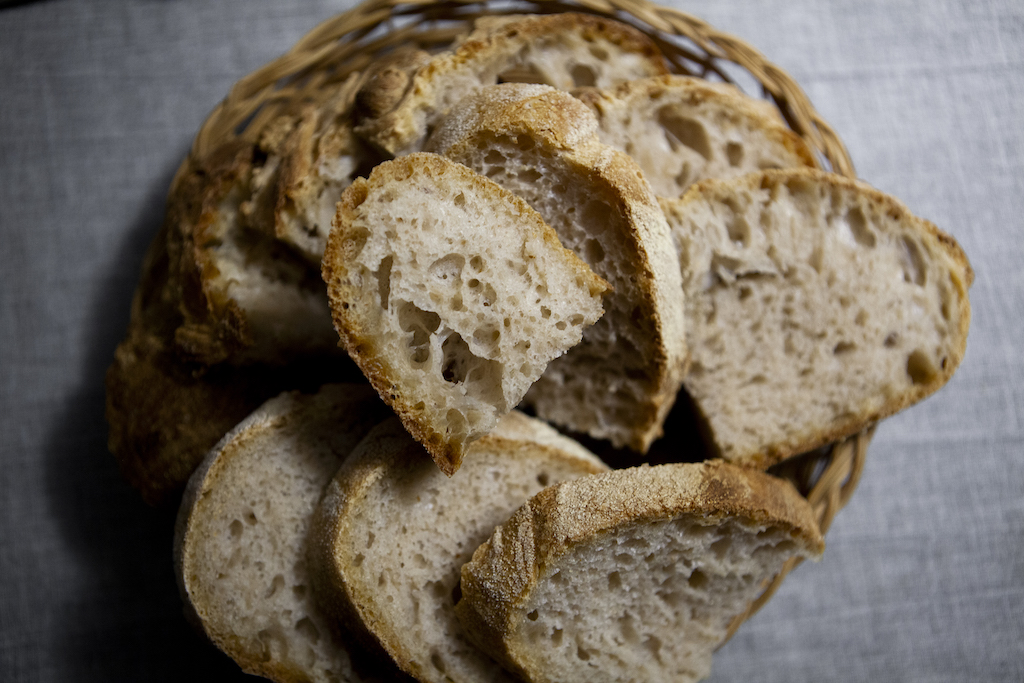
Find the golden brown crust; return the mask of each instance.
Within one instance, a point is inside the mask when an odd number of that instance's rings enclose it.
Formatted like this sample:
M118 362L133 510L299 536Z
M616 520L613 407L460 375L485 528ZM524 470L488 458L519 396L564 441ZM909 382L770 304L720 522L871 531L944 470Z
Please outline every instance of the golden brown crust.
M667 519L689 517L704 525L717 525L730 518L783 527L812 554L820 554L825 546L811 507L789 483L771 476L716 460L702 463L635 467L563 483L545 489L521 508L482 545L462 570L462 596L455 609L460 621L481 647L514 671L525 674L517 663L508 638L525 617L522 609L548 568L583 544L615 531Z
M396 98L392 89L379 97L383 101L367 108L365 116L357 121L356 132L372 143L395 155L415 151L426 134L427 119L443 112L433 112L440 96L436 86L446 75L465 70L476 72L493 69L492 61L511 58L522 46L568 33L577 34L587 41L602 40L613 44L624 52L634 54L644 61L649 75L669 73L667 65L656 45L642 33L623 23L587 14L566 13L553 15L504 17L479 20L475 31L452 52L437 56L415 72L409 84L402 83L404 97ZM368 83L357 97L359 101L376 100L375 83ZM372 112L382 112L391 101L396 103L388 112L372 116Z

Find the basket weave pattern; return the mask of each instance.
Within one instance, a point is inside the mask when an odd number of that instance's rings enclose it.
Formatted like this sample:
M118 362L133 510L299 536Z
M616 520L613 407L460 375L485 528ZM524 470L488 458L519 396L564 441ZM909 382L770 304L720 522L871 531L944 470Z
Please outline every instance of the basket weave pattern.
M675 73L728 82L738 66L760 85L761 93L748 93L774 102L790 127L807 142L824 166L841 175L855 177L854 167L842 142L791 77L742 40L719 31L694 16L644 0L518 0L498 3L463 0L400 2L396 0L369 0L317 26L283 55L238 81L201 127L174 183L207 159L217 148L232 141L257 142L264 128L280 114L301 102L323 102L327 85L338 84L367 68L376 58L399 46L414 45L427 50L442 49L469 32L475 18L498 14L585 12L624 21L651 37L661 49ZM874 427L847 439L773 468L772 472L795 483L812 505L823 535L856 488ZM797 562L791 560L745 613L733 620L729 634L765 604Z

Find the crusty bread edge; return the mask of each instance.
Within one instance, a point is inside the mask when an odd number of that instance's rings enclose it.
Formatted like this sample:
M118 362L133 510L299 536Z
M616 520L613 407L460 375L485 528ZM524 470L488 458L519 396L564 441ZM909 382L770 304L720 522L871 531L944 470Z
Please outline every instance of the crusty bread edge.
M623 526L647 523L689 514L710 525L738 517L760 523L788 527L791 534L811 556L820 557L825 545L810 505L789 482L758 471L749 470L718 460L700 463L634 467L558 484L541 491L522 507L484 543L462 569L461 598L454 609L465 631L478 646L525 680L528 674L518 661L518 655L506 640L521 620L524 607L546 567L574 549L580 543Z
M373 429L350 459L343 465L327 487L315 513L309 536L309 562L314 594L327 611L341 616L352 634L377 657L391 660L403 671L415 677L421 674L397 638L389 637L388 621L374 614L352 585L345 580L345 560L334 552L335 539L342 535L351 536L351 517L347 511L357 506L380 479L387 477L391 469L404 467L407 462L420 458L421 445L402 439L402 451L397 453L380 446L380 440L399 438L404 435L404 429L397 420L388 420ZM488 435L475 442L471 448L525 448L546 458L558 458L569 461L592 474L608 472L607 466L595 456L590 457L526 439L514 439Z

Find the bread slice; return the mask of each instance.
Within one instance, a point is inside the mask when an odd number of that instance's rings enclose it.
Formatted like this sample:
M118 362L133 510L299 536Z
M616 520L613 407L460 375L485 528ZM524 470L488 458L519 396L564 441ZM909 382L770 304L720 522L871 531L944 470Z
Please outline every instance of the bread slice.
M554 231L521 200L463 166L434 155L418 153L379 165L367 180L357 180L343 195L322 263L336 326L345 347L384 399L448 475L457 471L467 444L491 431L500 417L513 409L550 361L579 342L583 329L602 316L601 298L609 286L559 243Z
M368 385L329 385L313 396L289 392L270 400L223 438L191 478L181 505L175 539L176 572L188 614L216 646L235 660L244 671L279 681L364 681L353 667L353 649L341 636L331 613L324 611L312 600L306 558L307 528L324 487L361 438L389 413Z
M687 330L693 362L684 383L707 424L715 447L725 459L762 467L842 438L931 394L948 380L964 356L970 313L967 291L974 277L966 256L954 240L889 197L857 181L807 169L765 172L727 181L707 181L696 186L681 199L662 202L678 243L688 304Z
M550 15L497 17L479 19L472 34L453 51L440 54L413 74L411 85L402 84L404 96L397 98L385 95L375 98L386 102L399 101L389 110L380 104L364 115L354 130L360 135L395 156L420 150L422 144L436 123L450 107L483 86L512 80L541 83L564 89L585 86L606 87L637 78L668 73L667 66L655 43L635 29L619 22L590 15L570 13ZM359 97L365 100L374 99L379 83L369 83Z
M399 667L421 681L444 683L452 681L512 681L497 664L467 642L455 619L453 591L458 587L460 567L501 521L545 485L608 470L594 455L572 453L533 441L487 436L471 444L459 475L449 480L423 457L422 447L411 439L396 419L375 428L328 486L316 515L311 542L315 592L326 607L364 625L369 642L392 657ZM537 424L521 414L515 420Z
M697 681L710 673L712 651L725 640L731 620L758 596L763 586L791 557L818 558L824 546L809 505L788 482L718 461L625 469L548 487L515 512L476 552L462 570L461 599L454 608L466 634L513 672L530 682Z
M375 63L362 74L354 74L342 83L310 89L313 99L300 105L298 111L283 114L266 127L260 144L268 157L253 173L253 197L242 204L241 209L249 224L275 239L292 247L315 267L319 267L337 204L344 189L357 177L364 176L385 158L352 132L354 110L361 105L355 96L364 90L403 92L408 83L407 72L422 66L430 56L419 50L401 49Z
M283 242L247 225L239 209L252 196L253 160L261 155L253 145L229 143L215 152L202 166L178 180L169 198L168 220L172 222L168 237L168 253L175 276L170 281L183 318L173 337L179 353L187 359L206 366L226 361L239 365L257 362L282 364L299 355L336 353L336 336L332 329L326 291L316 269Z
M565 92L534 84L501 84L482 89L452 109L428 143L427 147L468 166L524 199L555 229L561 240L615 288L605 300L607 315L584 332L582 344L552 363L525 399L539 416L567 428L643 452L661 434L662 424L679 389L686 360L682 289L673 242L657 201L637 166L627 155L597 141L595 119L589 109Z
M252 365L242 368L225 362L209 367L181 358L173 338L183 321L180 294L169 282L176 276L168 254L168 231L173 227L172 215L154 237L143 263L141 279L134 295L128 329L106 374L106 415L109 426L108 447L118 461L122 474L151 506L175 502L195 467L219 439L263 402L286 389L314 388L326 381L362 378L359 372L346 357L297 359L287 367Z
M727 178L767 169L797 167L818 167L814 157L806 143L785 125L777 110L766 102L746 96L735 86L689 77L670 75L634 80L612 89L584 88L573 93L596 113L599 123L598 133L601 141L627 153L635 160L658 195L665 197L680 197L691 184L709 178Z

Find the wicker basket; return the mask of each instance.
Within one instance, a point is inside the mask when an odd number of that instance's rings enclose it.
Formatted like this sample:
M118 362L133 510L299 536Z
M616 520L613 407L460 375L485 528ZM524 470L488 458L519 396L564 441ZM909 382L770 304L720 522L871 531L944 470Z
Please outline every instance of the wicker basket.
M378 56L400 46L415 45L428 50L442 49L467 32L475 18L485 15L523 13L583 12L619 19L647 34L660 46L674 72L732 83L749 80L760 93L747 92L774 102L790 127L810 145L823 165L840 174L855 178L854 168L840 139L814 108L792 78L738 38L720 32L693 16L643 0L518 0L499 2L370 0L317 26L282 56L238 81L205 121L177 175L176 180L203 161L222 144L236 140L256 143L265 126L284 110L300 102L321 102L327 85L340 83L367 67ZM843 441L777 465L771 472L792 480L811 503L823 534L855 490L874 427ZM796 562L791 560L751 606L731 624L730 635L771 597Z

